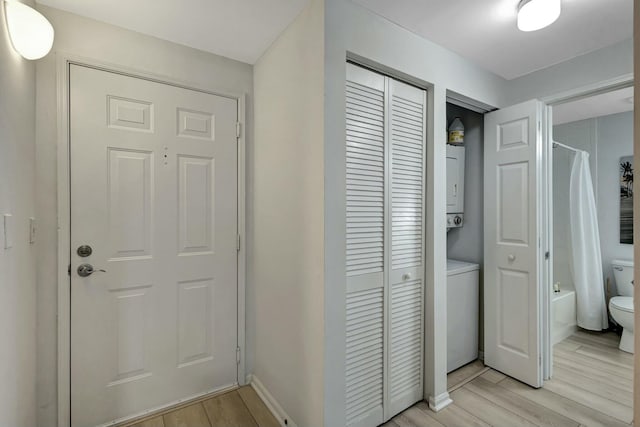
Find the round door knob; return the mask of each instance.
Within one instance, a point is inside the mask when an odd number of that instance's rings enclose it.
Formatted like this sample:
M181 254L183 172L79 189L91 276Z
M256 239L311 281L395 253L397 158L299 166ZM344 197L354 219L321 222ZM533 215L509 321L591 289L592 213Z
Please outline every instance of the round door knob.
M508 257L509 262L511 262L515 261L516 257L514 254L510 254Z
M406 273L402 275L402 279L405 281L409 280L411 277L412 276L408 273Z
M460 216L456 216L455 215L454 220L455 225L460 225L462 222L462 218Z

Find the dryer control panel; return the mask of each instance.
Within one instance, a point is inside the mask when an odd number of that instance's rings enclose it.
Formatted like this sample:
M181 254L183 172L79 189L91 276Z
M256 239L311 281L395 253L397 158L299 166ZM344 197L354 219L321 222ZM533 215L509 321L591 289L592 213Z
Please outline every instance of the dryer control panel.
M461 212L457 214L447 214L447 228L451 228L462 227L464 220L464 216Z

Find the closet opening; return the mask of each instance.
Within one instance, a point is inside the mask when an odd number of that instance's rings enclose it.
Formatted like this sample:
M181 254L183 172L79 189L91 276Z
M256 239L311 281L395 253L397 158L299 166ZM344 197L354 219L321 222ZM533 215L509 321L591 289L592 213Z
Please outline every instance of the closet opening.
M446 129L447 135L447 319L447 373L456 372L448 377L448 388L450 392L473 374L480 372L485 368L481 361L483 357L483 326L482 287L484 252L484 209L483 196L484 174L484 114L448 101L446 106L447 114Z

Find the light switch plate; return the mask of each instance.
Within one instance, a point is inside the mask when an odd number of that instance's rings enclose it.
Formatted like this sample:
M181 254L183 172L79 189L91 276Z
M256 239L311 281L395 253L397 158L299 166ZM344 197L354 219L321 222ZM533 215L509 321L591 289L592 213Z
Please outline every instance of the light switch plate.
M34 217L30 217L29 220L29 243L31 244L35 243L36 235L36 221Z
M4 214L4 249L8 249L13 247L13 216L10 214Z

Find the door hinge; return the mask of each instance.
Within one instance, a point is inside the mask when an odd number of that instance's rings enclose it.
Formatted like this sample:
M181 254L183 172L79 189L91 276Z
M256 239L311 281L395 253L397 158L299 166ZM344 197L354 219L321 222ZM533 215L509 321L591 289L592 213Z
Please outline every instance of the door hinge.
M68 275L71 276L71 264L68 264Z
M236 122L236 137L239 138L241 137L241 124L240 122Z
M241 351L240 347L237 347L236 350L236 361L239 366L241 359Z
M237 246L236 248L238 252L240 251L241 247L241 236L239 233L237 236Z

